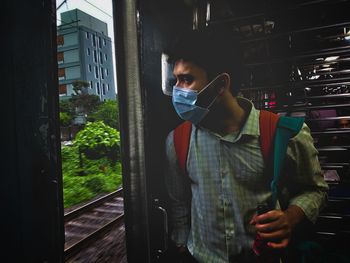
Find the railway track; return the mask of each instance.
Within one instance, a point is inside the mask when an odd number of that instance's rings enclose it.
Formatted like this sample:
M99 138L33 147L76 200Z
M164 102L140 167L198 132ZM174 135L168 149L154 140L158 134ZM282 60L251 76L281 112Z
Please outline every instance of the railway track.
M83 249L102 237L103 235L107 233L114 227L123 223L124 211L122 193L122 187L120 189L96 200L90 202L74 210L69 212L64 215L65 227L65 247L64 251L65 261L70 259Z

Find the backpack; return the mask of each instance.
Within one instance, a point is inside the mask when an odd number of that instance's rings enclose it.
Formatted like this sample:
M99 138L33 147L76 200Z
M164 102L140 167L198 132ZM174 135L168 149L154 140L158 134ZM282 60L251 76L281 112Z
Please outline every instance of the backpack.
M304 122L304 118L280 116L269 111L261 110L259 119L261 151L263 156L264 161L273 172L273 177L271 183L272 198L271 205L274 206L277 201L279 174L284 161L288 144L290 138L294 137L299 132L302 127ZM188 175L186 169L187 157L189 148L192 126L192 122L186 121L175 128L174 133L174 145L180 169L184 175Z

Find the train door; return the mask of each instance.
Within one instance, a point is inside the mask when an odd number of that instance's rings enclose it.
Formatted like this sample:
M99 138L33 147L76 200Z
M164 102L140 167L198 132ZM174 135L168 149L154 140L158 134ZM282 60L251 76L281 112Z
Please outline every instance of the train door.
M7 15L2 16L2 25L6 25L2 34L2 48L4 52L1 60L3 93L1 102L3 117L2 121L1 196L1 226L3 241L1 252L1 262L62 262L64 239L61 171L59 144L58 100L56 46L55 2L51 1L3 1L2 11Z
M172 36L184 28L191 26L192 12L192 5L187 5L181 1L155 1L115 1L117 70L118 91L120 100L120 111L123 148L122 146L123 166L123 183L125 206L126 239L128 254L128 262L155 262L167 249L167 202L162 173L164 161L164 143L167 132L179 122L173 110L168 97L164 96L161 90L161 52Z

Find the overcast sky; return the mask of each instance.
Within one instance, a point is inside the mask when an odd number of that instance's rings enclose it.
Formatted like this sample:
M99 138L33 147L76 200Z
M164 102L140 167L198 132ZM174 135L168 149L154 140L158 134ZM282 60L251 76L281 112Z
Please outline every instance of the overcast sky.
M112 15L113 17L112 6L112 0L67 0L57 11L57 25L60 25L61 21L60 20L60 14L63 12L74 9L79 9L84 12L90 15L95 17L104 22L107 23L108 29L108 35L111 39L112 43L113 61L115 84L116 82L114 50L114 39L113 20ZM59 7L65 0L56 0L56 6Z

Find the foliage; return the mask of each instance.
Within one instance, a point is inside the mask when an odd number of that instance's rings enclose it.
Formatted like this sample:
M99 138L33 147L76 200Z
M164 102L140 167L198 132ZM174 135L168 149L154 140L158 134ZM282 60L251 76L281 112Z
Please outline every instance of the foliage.
M120 136L118 131L112 128L105 124L101 120L96 122L88 122L83 130L80 131L76 136L74 143L74 145L81 149L89 158L94 159L99 158L102 156L108 156L115 160L119 152L120 146Z
M75 107L70 100L61 100L59 104L60 114L60 125L64 127L66 127L70 125L75 116Z
M76 96L77 95L84 93L87 93L87 89L90 85L90 83L86 81L82 80L76 80L72 83L73 87L73 90Z
M90 83L86 81L82 80L77 80L72 83L73 87L74 94L72 94L72 96L69 100L70 102L73 106L75 110L75 113L81 113L85 115L88 115L95 111L100 103L101 103L99 98L97 95L89 94L88 93L88 88L90 85Z
M107 125L118 130L119 130L119 114L118 101L116 100L107 100L99 105L95 113L91 114L90 119L96 121L102 121Z
M60 120L60 125L64 127L66 127L70 125L72 121L73 117L73 116L66 112L60 112L59 114Z
M75 112L75 107L71 101L69 100L60 100L59 105L60 112L64 112L69 114L73 116Z
M72 95L72 98L71 96L70 100L74 106L77 110L77 111L82 113L88 115L94 112L100 104L101 103L99 97L96 95L84 93L83 93L76 95Z
M77 81L73 83L74 89L74 93L70 99L60 101L60 116L61 126L68 126L74 118L82 114L96 122L88 122L83 129L77 134L72 146L63 146L61 151L64 192L64 204L65 208L90 200L98 195L116 190L121 184L121 165L118 161L120 148L120 138L119 133L115 128L119 128L118 107L116 101L107 101L101 104L99 97L95 95L88 94L87 90L89 83L85 81Z
M83 116L87 117L94 112L101 103L99 97L95 95L88 94L87 88L89 87L90 83L82 80L72 82L74 94L72 94L71 98L67 100L60 100L60 111L68 114L72 121L74 119L78 116ZM66 118L67 120L67 115L62 118ZM68 124L68 122L64 122L62 123Z
M84 166L81 169L79 159L79 152L77 146L63 146L61 151L62 155L62 168L63 174L64 196L64 206L67 207L89 200L98 195L104 193L108 193L117 189L121 184L121 166L119 162L113 163L106 157L96 160L89 160L83 153L82 157ZM78 176L83 168L85 176Z

